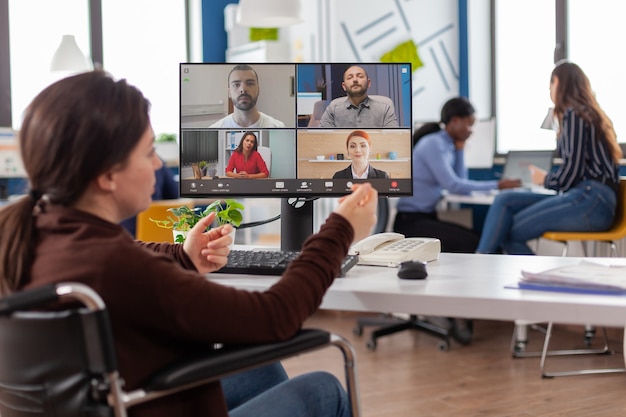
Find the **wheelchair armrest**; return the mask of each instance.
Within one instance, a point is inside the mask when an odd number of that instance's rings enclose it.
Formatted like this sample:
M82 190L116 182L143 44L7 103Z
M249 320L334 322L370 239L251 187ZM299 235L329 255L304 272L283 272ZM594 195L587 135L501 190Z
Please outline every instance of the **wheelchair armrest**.
M57 301L59 297L56 292L56 283L33 289L16 292L1 299L0 302L0 315L10 314L16 311L42 305L50 302Z
M175 388L184 385L204 381L217 380L234 373L273 362L329 344L331 339L329 332L317 329L303 329L288 341L258 345L247 345L229 346L179 361L170 365L153 375L143 389L147 392L152 391L158 391Z
M100 296L92 289L84 284L76 282L64 282L60 283L50 284L44 286L16 292L0 299L0 315L9 315L17 311L30 309L43 306L49 303L65 299L79 302L90 310L104 310L105 306Z

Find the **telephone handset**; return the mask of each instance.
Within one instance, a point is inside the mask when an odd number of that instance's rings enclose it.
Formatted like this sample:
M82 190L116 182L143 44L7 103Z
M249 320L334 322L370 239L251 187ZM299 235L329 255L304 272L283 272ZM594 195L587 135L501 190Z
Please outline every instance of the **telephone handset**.
M395 267L404 261L415 260L426 262L436 260L441 250L441 244L438 239L421 237L407 238L403 235L398 233L379 233L367 237L355 243L351 248L350 253L359 255L359 264L383 266Z

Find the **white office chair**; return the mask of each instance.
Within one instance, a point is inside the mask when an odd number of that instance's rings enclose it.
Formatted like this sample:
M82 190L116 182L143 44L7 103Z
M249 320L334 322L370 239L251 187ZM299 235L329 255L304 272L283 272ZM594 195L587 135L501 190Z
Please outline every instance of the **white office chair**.
M272 153L271 149L268 147L262 146L258 146L257 150L260 154L265 163L270 174L269 176L271 177L271 171Z
M310 117L308 127L319 127L320 121L325 110L329 103L329 100L321 100L314 103L313 112Z

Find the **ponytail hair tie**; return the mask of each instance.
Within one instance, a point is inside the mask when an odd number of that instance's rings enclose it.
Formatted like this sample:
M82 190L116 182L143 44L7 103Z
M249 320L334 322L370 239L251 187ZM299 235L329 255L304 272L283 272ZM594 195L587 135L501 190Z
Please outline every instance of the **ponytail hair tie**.
M30 190L29 194L30 198L36 202L39 200L40 200L43 195L44 194L39 191L35 190Z
M43 204L42 197L43 197L43 193L39 191L35 190L31 190L28 195L29 195L33 204L32 215L35 216L39 215L41 213Z

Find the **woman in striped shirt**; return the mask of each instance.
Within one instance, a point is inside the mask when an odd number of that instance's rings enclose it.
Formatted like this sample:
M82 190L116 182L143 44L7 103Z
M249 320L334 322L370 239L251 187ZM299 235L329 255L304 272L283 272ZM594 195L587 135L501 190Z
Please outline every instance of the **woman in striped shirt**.
M550 95L554 105L554 113L559 125L557 151L563 162L557 171L549 172L530 166L533 182L556 191L556 196L530 192L508 191L500 193L488 211L477 252L484 253L533 254L526 241L540 237L545 231L604 231L612 225L615 212L619 177L619 159L623 156L611 121L597 103L588 79L582 70L575 63L559 62L553 70L550 82Z

